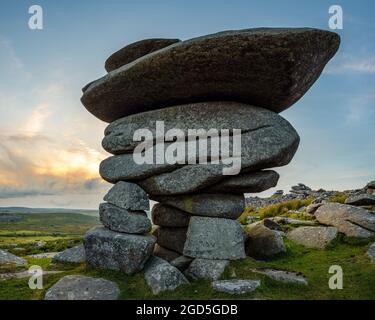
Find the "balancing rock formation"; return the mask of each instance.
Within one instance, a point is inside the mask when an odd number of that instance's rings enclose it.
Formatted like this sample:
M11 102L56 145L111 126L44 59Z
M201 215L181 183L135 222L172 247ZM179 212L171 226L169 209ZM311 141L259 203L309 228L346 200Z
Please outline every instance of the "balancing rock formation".
M102 144L103 148L113 155L100 164L100 173L103 179L114 184L100 206L100 219L104 226L88 232L85 238L85 247L88 265L131 273L142 271L152 254L171 262L171 266L180 264L172 262L183 257L188 262L194 259L231 260L245 258L244 232L237 220L245 208L244 193L261 192L277 185L279 176L275 171L266 169L287 165L292 159L299 145L299 136L293 127L277 113L288 108L301 98L317 79L325 66L338 50L340 39L336 33L309 28L293 29L260 28L236 31L228 31L184 41L173 39L148 39L130 45L113 54L106 62L107 75L85 86L81 101L88 111L103 121L109 122ZM145 212L149 209L149 199L159 202L152 209L152 220L156 227L150 235L152 225ZM236 162L240 164L240 169L228 175L223 172ZM240 129L240 154L234 153ZM152 160L141 163L135 160L147 155ZM224 145L228 147L229 153L217 152ZM212 129L217 130L221 135L206 134ZM148 131L148 135L140 135L140 129Z

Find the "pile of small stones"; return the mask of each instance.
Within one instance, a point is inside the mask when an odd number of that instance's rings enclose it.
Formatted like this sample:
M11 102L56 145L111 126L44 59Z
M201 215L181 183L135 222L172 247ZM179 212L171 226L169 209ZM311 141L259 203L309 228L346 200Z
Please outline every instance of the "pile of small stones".
M235 31L228 31L184 41L173 39L148 39L131 44L112 55L105 64L108 74L84 87L82 101L87 110L100 119L109 123L102 144L103 148L113 155L100 164L101 177L114 185L100 206L100 218L103 226L89 231L85 238L86 259L89 266L120 271L130 274L145 269L145 277L155 294L188 282L180 270L194 278L208 275L201 269L223 270L228 261L246 257L243 228L236 220L245 208L244 193L257 193L276 186L279 176L275 171L267 169L286 165L291 161L299 145L299 137L292 125L278 114L299 100L317 79L326 64L337 51L340 39L335 33L313 29L280 29L263 28ZM225 157L214 158L215 139L206 135L207 150L187 149L186 143L192 131L203 130L207 133L210 129L229 130L228 146L234 146L234 129L241 129L241 171L234 175L223 175L224 169L229 167ZM182 148L185 152L171 163L153 152L158 149L172 157ZM152 208L152 220L155 227L151 234L152 225L146 213L149 209L149 199L159 202ZM151 162L140 164L135 159L151 152ZM146 129L150 136L140 139L139 132ZM165 280L166 274L173 278L160 283L159 272ZM191 160L204 157L207 161L197 163ZM141 139L144 147L139 150ZM164 135L173 132L173 137ZM162 120L163 128L158 127Z

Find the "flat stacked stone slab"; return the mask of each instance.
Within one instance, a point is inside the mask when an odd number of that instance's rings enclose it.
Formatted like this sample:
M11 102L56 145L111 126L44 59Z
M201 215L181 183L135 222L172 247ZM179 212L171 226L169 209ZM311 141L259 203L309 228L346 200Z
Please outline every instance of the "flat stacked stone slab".
M296 29L282 29L261 28L235 31L227 31L183 41L146 55L111 72L107 75L85 87L84 94L81 100L86 108L99 119L110 122L128 115L167 106L196 101L208 101L220 98L231 101L241 101L267 108L273 111L280 112L286 109L302 97L320 75L325 65L333 56L339 47L340 39L337 34L326 31L306 28Z

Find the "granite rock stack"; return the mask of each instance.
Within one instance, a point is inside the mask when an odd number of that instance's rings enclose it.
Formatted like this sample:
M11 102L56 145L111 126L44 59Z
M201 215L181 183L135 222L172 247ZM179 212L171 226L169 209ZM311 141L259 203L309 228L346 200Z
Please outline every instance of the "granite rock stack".
M103 227L88 231L85 240L87 260L91 266L133 273L143 269L152 254L172 263L182 256L192 259L217 261L243 259L245 254L243 229L237 220L245 208L244 194L261 192L277 185L279 174L270 169L286 165L292 160L299 144L299 136L290 123L278 114L298 101L318 78L324 67L337 51L340 41L339 36L331 32L309 28L293 29L262 28L222 32L185 41L174 39L148 39L130 45L117 52L106 61L108 74L84 87L82 101L87 110L100 119L109 123L101 146L112 155L100 164L100 176L114 185L100 206L100 217ZM159 202L152 207L151 217L155 227L150 235L152 225L145 211L149 210L149 199ZM240 152L236 152L239 140ZM233 169L236 162L240 168Z

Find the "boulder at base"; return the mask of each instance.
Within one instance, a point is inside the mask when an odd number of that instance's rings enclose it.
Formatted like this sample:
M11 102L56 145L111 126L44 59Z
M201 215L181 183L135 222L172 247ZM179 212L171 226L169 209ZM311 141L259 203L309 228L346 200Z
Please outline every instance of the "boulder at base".
M93 267L121 271L128 274L132 274L142 270L146 262L152 253L156 239L153 235L135 235L115 232L102 227L98 227L90 230L86 233L84 242L86 254L87 264Z
M147 283L151 289L154 295L167 290L174 290L181 285L189 283L185 276L175 267L170 264L166 261L160 258L152 256L147 263L145 267L144 273L145 279Z
M261 284L260 280L242 280L237 279L233 280L218 280L213 282L212 284L212 288L217 291L232 294L243 294L255 291Z
M185 246L183 251L184 255L195 258L228 260L234 260L241 259L246 257L244 247L244 234L241 226L237 221L228 219L203 217L193 216L190 221Z

